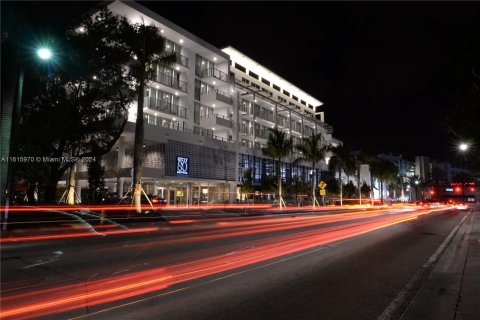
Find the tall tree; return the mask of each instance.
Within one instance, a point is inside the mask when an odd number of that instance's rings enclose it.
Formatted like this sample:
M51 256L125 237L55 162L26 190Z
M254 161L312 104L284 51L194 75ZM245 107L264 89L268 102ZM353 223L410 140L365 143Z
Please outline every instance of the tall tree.
M299 197L300 194L304 194L308 193L309 189L309 187L306 181L306 177L303 175L299 176L297 175L292 177L288 180L287 187L287 192L288 192L295 195L295 201L298 205L300 204Z
M387 183L391 181L394 181L398 174L398 170L394 163L390 161L383 159L379 158L376 163L372 168L372 174L379 179L380 183L380 190L381 200L383 203L384 189L384 183Z
M119 19L106 9L102 9L95 20L86 16L80 24L68 30L62 47L57 43L56 52L63 52L57 56L56 63L47 75L39 73L35 77L36 88L26 97L20 140L23 151L34 150L37 156L51 158L48 162L48 176L45 183L45 202L52 204L55 200L57 182L76 161L63 161L64 157L95 157L108 153L120 136L127 121L127 107L134 94L129 90L130 78L124 71L124 65L126 58L116 37L119 26Z
M310 162L312 169L311 190L312 202L312 206L315 207L317 202L315 193L316 185L315 176L316 178L316 167L319 162L325 159L325 154L328 148L328 147L323 141L323 137L321 133L317 133L319 134L314 134L310 137L303 139L302 143L295 146L296 149L301 152L302 156L296 159L295 162L301 161Z
M286 133L275 128L273 129L269 129L270 131L268 138L266 147L262 149L264 155L268 156L272 158L277 161L277 168L276 172L277 176L277 187L278 199L280 210L285 204L282 197L282 188L281 165L281 160L286 157L290 154L293 148L293 142L291 138L287 138Z
M247 168L243 173L241 191L242 193L246 193L246 199L250 198L249 197L249 194L253 193L255 191L253 183L252 168Z
M355 169L355 165L353 157L349 148L340 144L339 146L335 147L329 149L333 154L329 162L329 166L330 170L338 172L339 188L340 196L340 205L343 205L343 184L341 175L343 170L346 174L351 174Z
M128 65L130 75L135 79L137 98L137 108L135 132L133 168L133 198L137 214L141 212L142 177L144 134L144 114L143 116L145 86L155 73L158 66L169 66L176 62L176 54L167 54L165 44L165 39L161 34L159 29L153 24L148 26L143 23L130 24L126 17L121 18L121 24L119 37L124 46L126 53L130 55L131 59Z
M360 176L361 170L361 165L369 163L368 162L368 158L367 154L363 152L360 152L353 156L353 158L356 169L356 174L357 184L358 190L359 204L362 204L362 194L361 187L362 189L361 180L361 174Z

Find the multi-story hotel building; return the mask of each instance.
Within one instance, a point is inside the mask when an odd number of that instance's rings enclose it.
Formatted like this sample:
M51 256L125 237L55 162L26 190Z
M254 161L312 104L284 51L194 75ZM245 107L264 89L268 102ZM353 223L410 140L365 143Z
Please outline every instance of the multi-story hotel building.
M332 127L324 123L324 113L318 110L323 103L246 56L230 46L221 50L208 43L137 3L115 1L107 6L113 13L125 16L133 23L143 21L147 24L155 24L167 40L166 50L177 54L177 62L169 67L158 67L155 74L150 80L145 91L144 119L145 127L143 178L143 187L148 194L157 194L165 198L169 204L232 203L238 199L238 188L245 168L252 168L255 183L259 183L263 174L275 174L274 161L264 156L261 149L266 143L270 129L275 127L286 132L297 143L314 133L322 132L327 143L338 144L338 140L332 138ZM116 146L102 159L106 169L106 184L110 191L122 195L131 188L133 160L133 146L137 106L135 101L130 107L128 123ZM303 174L310 180L311 171L307 164L299 165L291 164L299 155L293 154L282 166L282 175L285 179L293 175ZM87 187L86 168L79 168L77 193Z

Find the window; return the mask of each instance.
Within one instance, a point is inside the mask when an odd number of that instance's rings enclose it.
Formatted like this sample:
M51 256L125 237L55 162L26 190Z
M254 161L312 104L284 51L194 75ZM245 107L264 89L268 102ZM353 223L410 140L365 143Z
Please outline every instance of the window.
M254 83L251 83L252 86L257 89L260 89L260 86Z
M255 73L251 71L249 71L248 74L252 77L258 80L259 78L258 74Z
M305 105L306 107L306 102L302 100L301 99L301 104Z
M310 104L308 106L312 111L314 107Z
M285 103L287 102L286 99L279 97L278 96L278 100Z
M274 84L273 83L273 88L278 91L281 92L280 87Z
M249 84L250 84L250 81L247 79L242 77L242 82Z
M266 80L267 79L262 78L262 82L265 84L270 85L270 81Z
M288 91L284 90L283 89L283 94L288 95L286 96L290 96L290 93Z
M292 98L296 101L298 101L298 97L297 97L294 95L292 95Z
M242 66L237 63L235 63L235 68L245 73L246 73L246 68Z

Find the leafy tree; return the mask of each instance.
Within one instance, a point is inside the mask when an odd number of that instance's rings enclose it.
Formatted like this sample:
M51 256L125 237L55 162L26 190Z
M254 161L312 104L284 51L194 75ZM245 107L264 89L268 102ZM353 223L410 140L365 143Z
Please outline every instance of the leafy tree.
M304 175L300 176L297 175L292 177L288 180L287 187L287 192L295 195L295 200L298 205L299 202L299 195L308 193L309 189L309 187L306 181L306 177Z
M270 131L268 138L266 147L262 149L263 154L272 158L277 161L277 168L276 172L277 176L277 189L279 205L280 209L282 209L282 205L284 206L285 204L282 197L282 188L281 165L281 160L290 154L293 148L293 142L291 138L287 138L286 133L275 128L273 129L269 129Z
M277 188L277 184L276 177L272 175L263 174L261 177L260 182L259 191L266 193L275 192Z
M371 169L371 174L380 180L380 188L381 200L383 203L383 197L384 183L392 182L398 174L398 170L394 163L384 159L378 158L374 163Z
M130 24L126 17L122 17L120 23L120 27L119 38L125 51L131 58L128 64L129 74L135 79L137 98L137 108L134 147L134 155L133 164L134 168L133 179L133 199L137 213L141 212L141 201L142 185L141 187L142 174L144 135L144 118L143 114L144 102L144 93L146 84L155 72L158 66L166 66L171 65L176 62L176 54L166 54L165 38L161 36L160 30L154 24L146 25L143 23Z
M357 187L354 185L352 181L350 181L346 184L344 184L343 189L345 196L349 198L353 198L355 195L357 191Z
M369 158L367 154L363 152L360 152L353 156L353 160L356 168L356 172L357 186L360 186L357 188L358 192L359 202L361 205L362 201L361 182L361 175L360 177L361 169L361 165L363 164L367 164Z
M247 168L243 173L241 191L243 193L247 193L246 199L247 198L248 199L250 195L249 194L249 193L253 193L255 190L253 183L253 181L252 168Z
M311 182L311 187L312 205L314 208L317 202L315 194L316 183L315 179L316 175L316 166L318 162L324 160L326 151L328 146L323 143L323 138L321 133L318 133L304 139L301 144L295 146L296 149L301 152L302 156L294 161L303 161L310 162L313 172Z
M342 176L341 178L342 171L348 174L354 171L355 167L354 160L349 148L340 144L339 146L330 149L333 154L329 162L329 166L330 170L339 172L338 173L340 204L343 205L343 190Z
M361 192L364 196L366 198L368 197L371 191L371 187L370 186L365 183L367 182L363 182L363 184L361 186Z
M339 196L340 190L340 184L338 179L333 178L326 180L327 185L326 189L329 195L332 195Z
M63 52L56 67L47 75L39 74L35 76L35 87L31 96L27 96L24 110L20 142L24 152L35 151L35 156L48 157L53 160L48 162L48 175L45 182L45 202L52 204L55 200L57 183L62 176L75 162L55 161L65 156L78 157L95 157L108 153L120 136L127 121L127 107L133 96L132 92L129 88L131 78L124 72L125 55L116 38L119 25L119 18L111 14L107 9L102 9L96 20L86 16L81 22L82 32L76 27L69 29L64 40L65 44L63 48L56 47L58 52Z

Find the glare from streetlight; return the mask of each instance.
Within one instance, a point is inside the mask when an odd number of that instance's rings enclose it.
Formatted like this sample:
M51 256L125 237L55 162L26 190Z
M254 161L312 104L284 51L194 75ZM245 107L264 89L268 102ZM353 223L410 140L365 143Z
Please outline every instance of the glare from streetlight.
M462 143L459 145L459 149L462 151L466 151L468 148L469 147L468 144L464 143Z
M52 57L52 53L50 49L46 48L40 48L37 52L38 56L43 60L47 60L51 58Z

